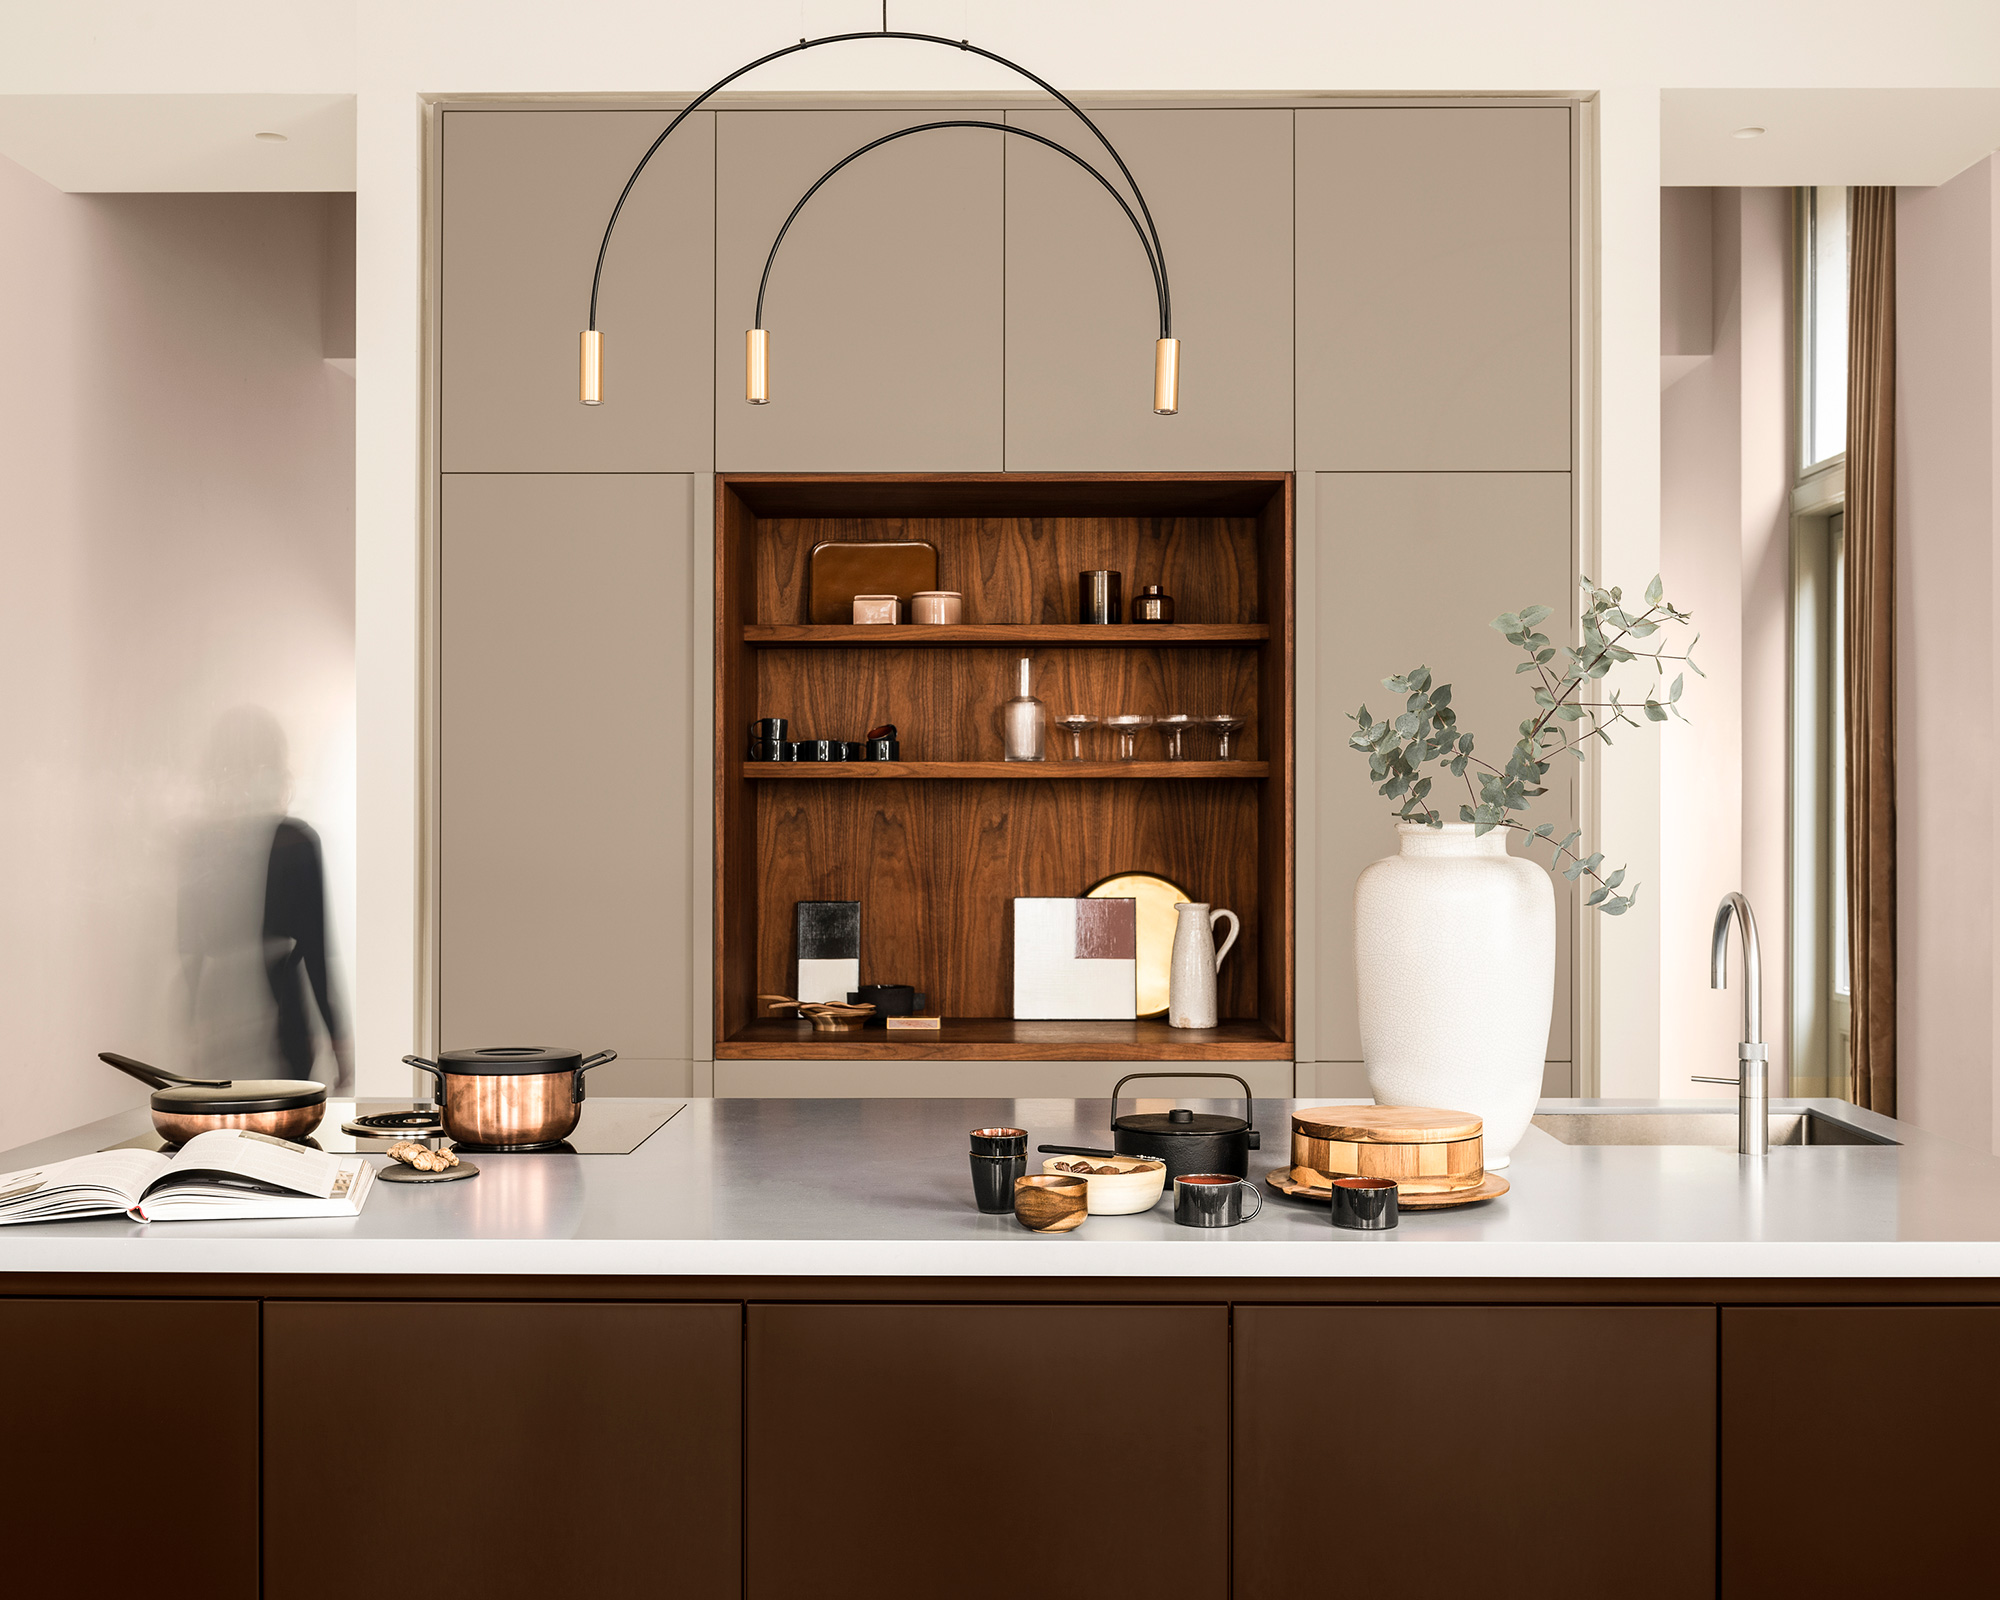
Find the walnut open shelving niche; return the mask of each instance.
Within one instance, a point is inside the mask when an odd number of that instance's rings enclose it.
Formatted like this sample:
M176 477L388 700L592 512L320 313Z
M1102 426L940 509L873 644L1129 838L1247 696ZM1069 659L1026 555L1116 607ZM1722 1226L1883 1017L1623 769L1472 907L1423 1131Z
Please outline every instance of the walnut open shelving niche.
M1293 1057L1293 524L1289 474L717 475L715 1053L718 1060L1229 1062ZM1242 936L1220 976L1220 1028L1181 1031L1156 1018L1133 1022L1013 1020L1010 901L1017 896L1076 894L1117 871L1156 871L1242 918ZM998 710L1026 653L1049 711L1234 713L1245 718L1236 760L1008 763L1001 759ZM862 902L862 981L913 983L945 1019L938 1030L824 1035L788 1016L763 1014L758 993L792 993L794 903L830 899ZM939 586L964 593L967 623L941 627L807 625L806 557L820 540L928 540L939 548ZM796 737L860 738L870 725L896 723L905 759L890 763L758 763L743 759L751 721L786 716ZM1098 627L1075 623L1076 572L1099 566L1124 572L1128 591L1155 581L1174 595L1185 622Z

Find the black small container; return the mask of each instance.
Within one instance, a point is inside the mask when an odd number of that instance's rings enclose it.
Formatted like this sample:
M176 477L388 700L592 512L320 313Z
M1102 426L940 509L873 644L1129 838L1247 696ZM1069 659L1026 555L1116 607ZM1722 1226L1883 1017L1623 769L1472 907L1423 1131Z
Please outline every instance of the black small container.
M776 739L754 740L750 748L748 759L753 761L774 762L792 759L786 753L790 747L786 741Z
M877 761L896 761L900 759L900 744L898 739L892 737L871 739L865 742L862 759Z
M973 1129L970 1136L972 1154L990 1156L1025 1156L1027 1135L1025 1130L998 1126ZM1008 1206L1011 1211L1011 1195Z
M777 748L780 752L775 759L791 762L796 762L807 758L803 753L804 748L800 743L791 741L780 742Z
M750 724L749 738L753 745L761 741L785 741L789 735L789 723L787 718L761 718Z
M1079 622L1087 624L1119 624L1122 619L1122 573L1108 570L1087 570L1079 573Z
M864 741L841 741L841 760L853 762L858 762L866 759L866 749Z
M1132 609L1134 623L1172 623L1175 619L1174 600L1158 585L1147 585L1139 590L1133 599Z
M927 1003L927 996L906 985L863 985L860 989L849 993L847 1003L857 1005L873 1005L875 1013L864 1020L863 1027L886 1027L886 1017L914 1015L921 1012Z
M1366 1177L1345 1177L1332 1180L1331 1221L1334 1226L1361 1231L1389 1230L1399 1226L1399 1189L1394 1179Z
M1025 1155L999 1156L972 1152L969 1157L975 1202L980 1213L995 1215L1012 1215L1016 1179L1025 1175L1027 1163Z
M799 752L797 760L810 762L829 762L841 759L842 741L820 739L801 741L796 745Z

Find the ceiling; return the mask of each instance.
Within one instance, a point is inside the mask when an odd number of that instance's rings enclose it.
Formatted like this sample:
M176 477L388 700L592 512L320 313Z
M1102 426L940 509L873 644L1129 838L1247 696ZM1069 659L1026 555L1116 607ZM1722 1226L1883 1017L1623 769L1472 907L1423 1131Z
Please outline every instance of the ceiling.
M1661 183L1666 186L1781 187L1828 184L1933 186L1944 183L2000 146L2000 88L1920 89L1744 89L1665 89L1661 95ZM1736 130L1761 126L1766 132L1754 138L1735 138Z
M0 153L62 190L70 192L158 192L351 191L356 187L355 102L351 95L263 94L118 95L0 95ZM259 133L284 134L283 141L256 138Z

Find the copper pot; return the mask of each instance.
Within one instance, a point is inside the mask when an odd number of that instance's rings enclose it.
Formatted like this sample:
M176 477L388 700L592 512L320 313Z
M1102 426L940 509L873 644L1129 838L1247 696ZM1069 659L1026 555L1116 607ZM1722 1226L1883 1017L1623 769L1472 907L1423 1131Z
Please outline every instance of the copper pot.
M575 1129L585 1097L584 1072L617 1058L615 1051L605 1050L586 1058L572 1049L543 1047L490 1047L442 1052L437 1060L404 1056L405 1063L437 1079L436 1101L441 1106L446 1133L456 1143L501 1150L528 1149L558 1144Z
M185 1078L113 1052L101 1052L99 1059L156 1089L150 1100L151 1121L164 1140L177 1146L200 1133L228 1127L291 1141L305 1140L319 1126L325 1111L326 1087L319 1082L299 1079L247 1080L206 1080Z

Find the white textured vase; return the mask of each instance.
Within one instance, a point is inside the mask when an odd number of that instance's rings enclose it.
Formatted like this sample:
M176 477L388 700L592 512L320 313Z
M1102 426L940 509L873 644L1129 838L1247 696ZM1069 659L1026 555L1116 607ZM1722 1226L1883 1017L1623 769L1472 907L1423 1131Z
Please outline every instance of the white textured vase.
M1212 909L1208 904L1183 902L1176 905L1177 923L1171 955L1168 1021L1175 1028L1208 1029L1218 1027L1217 992L1219 968L1236 941L1241 925L1235 913L1227 909ZM1213 940L1214 923L1225 917L1230 921L1230 933L1218 953Z
M1441 830L1400 823L1401 854L1372 863L1356 881L1355 921L1361 1043L1370 1092L1379 1104L1433 1107L1473 1112L1483 1118L1484 1162L1488 1170L1506 1166L1539 1099L1552 1011L1554 968L1554 896L1548 873L1533 861L1508 855L1503 829L1475 837L1472 824L1448 824Z

